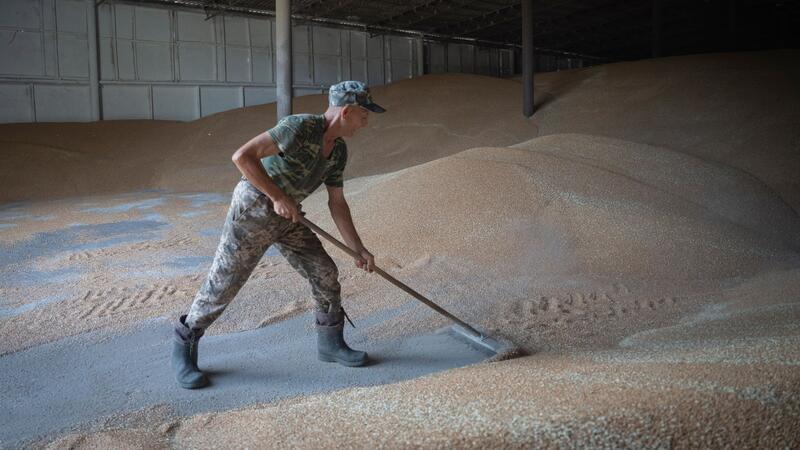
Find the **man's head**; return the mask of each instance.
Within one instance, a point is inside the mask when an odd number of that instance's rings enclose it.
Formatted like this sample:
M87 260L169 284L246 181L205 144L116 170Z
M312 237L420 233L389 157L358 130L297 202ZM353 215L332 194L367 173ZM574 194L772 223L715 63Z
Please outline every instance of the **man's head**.
M329 94L329 107L326 116L336 121L342 136L351 136L359 129L367 125L369 112L382 113L386 110L373 102L369 89L362 81L344 81L330 87Z

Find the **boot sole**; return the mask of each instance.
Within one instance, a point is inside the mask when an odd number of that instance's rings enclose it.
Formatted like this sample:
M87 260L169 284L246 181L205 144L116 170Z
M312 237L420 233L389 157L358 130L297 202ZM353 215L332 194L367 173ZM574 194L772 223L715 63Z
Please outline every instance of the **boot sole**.
M369 359L365 359L360 361L348 361L339 359L328 355L318 354L318 360L325 362L335 362L345 366L352 367L357 367L365 365Z
M188 389L197 389L205 387L209 385L209 380L205 379L207 380L203 380L198 383L185 383L177 382L177 383L181 388Z

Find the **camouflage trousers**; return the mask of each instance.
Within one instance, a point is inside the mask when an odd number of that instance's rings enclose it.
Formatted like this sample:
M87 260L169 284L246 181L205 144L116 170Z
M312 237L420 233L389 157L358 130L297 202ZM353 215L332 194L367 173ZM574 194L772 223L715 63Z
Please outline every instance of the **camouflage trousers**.
M195 297L184 323L191 328L206 329L219 317L247 280L269 246L274 245L296 271L308 280L319 311L327 312L331 306L335 311L340 305L340 287L337 267L315 234L305 226L282 217L273 211L272 201L244 178L235 187L218 247L207 278Z

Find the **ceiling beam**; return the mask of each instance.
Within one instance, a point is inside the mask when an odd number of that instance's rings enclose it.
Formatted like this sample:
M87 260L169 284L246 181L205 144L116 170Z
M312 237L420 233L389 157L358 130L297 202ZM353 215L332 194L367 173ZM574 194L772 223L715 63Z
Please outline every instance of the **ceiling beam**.
M504 14L513 13L512 20L521 20L520 10L521 8L519 4L513 4L477 16L471 17L465 20L450 24L438 27L434 27L432 31L437 33L448 34L456 34L463 35L469 33L462 30L466 26L474 25L484 24L489 20L490 26L494 23L494 19L502 17ZM488 25L481 25L485 28Z
M444 6L449 9L453 7L449 5L447 0L429 0L412 6L397 14L368 23L371 25L384 26L395 26L395 23L406 17L413 17L419 15L422 11L440 6ZM438 14L436 8L433 13L430 17Z
M454 34L457 34L461 36L469 36L475 33L489 29L495 28L501 26L506 26L511 23L518 24L521 20L521 16L513 16L511 17L497 21L490 21L489 23L471 28L455 32ZM514 27L515 29L519 27L521 32L521 25L518 27ZM534 29L535 31L535 24Z
M444 25L433 29L432 32L444 34L465 35L487 28L495 27L499 22L495 22L494 19L501 18L502 23L509 23L515 21L521 21L521 5L517 2L474 17L469 18L459 22ZM554 1L537 1L534 5L534 33L544 21L540 18L553 14L556 9L567 4L574 4L576 0ZM462 28L470 25L474 25L473 27L463 31ZM509 13L514 15L507 18L503 16ZM488 24L484 23L489 20Z
M362 1L360 0L338 0L336 1L328 0L322 1L313 1L303 8L301 13L299 10L294 13L298 14L322 18L330 18L329 15L333 12L353 5ZM320 8L313 10L311 9L318 7Z
M442 9L434 6L433 13L427 16L420 16L412 20L408 20L404 22L396 23L393 25L405 28L412 28L421 23L427 21L444 13L449 13L467 11L477 11L469 6L473 6L473 2L466 2L458 1L456 7L446 3L446 8ZM431 31L437 27L426 27L425 31L434 33ZM468 18L471 12L466 12ZM479 14L483 10L478 10ZM439 35L443 33L435 33Z

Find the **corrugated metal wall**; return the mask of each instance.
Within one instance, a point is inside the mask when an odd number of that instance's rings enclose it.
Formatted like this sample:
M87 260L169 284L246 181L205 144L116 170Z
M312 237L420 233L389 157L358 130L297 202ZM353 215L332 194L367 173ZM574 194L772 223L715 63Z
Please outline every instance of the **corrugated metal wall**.
M472 73L500 77L509 77L513 75L513 52L510 50L494 48L485 48L467 44L427 42L426 46L427 50L426 54L427 73L440 73L451 72Z
M99 56L102 118L107 120L122 119L190 120L230 109L275 101L274 19L266 17L219 15L207 20L203 11L108 1L98 7ZM0 122L91 121L88 24L92 0L0 0ZM296 96L324 92L329 85L345 79L361 79L373 86L413 77L423 72L423 46L420 38L401 36L373 36L361 31L315 25L297 25L293 28L294 88ZM497 76L509 76L514 69L511 51L481 48L464 44L425 43L429 72L471 72Z

